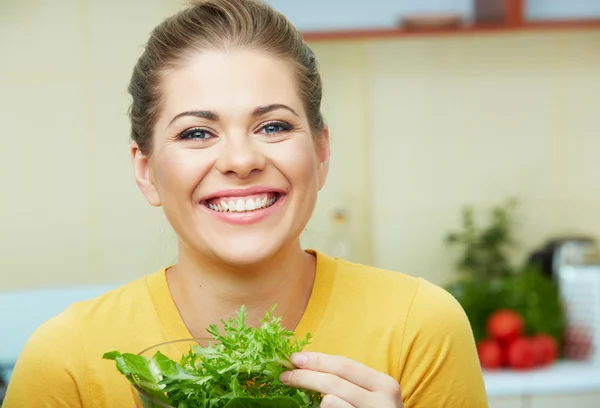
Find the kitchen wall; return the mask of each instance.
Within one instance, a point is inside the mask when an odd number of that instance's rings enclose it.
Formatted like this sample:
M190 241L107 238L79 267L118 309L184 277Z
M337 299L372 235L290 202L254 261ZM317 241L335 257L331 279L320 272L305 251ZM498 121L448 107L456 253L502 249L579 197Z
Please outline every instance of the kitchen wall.
M480 37L420 38L340 43L314 44L323 68L327 90L327 109L333 112L346 105L349 98L343 87L363 90L361 114L330 117L334 137L343 140L345 133L337 129L364 129L365 151L369 158L363 169L369 176L368 186L364 186L371 218L371 262L380 266L423 276L436 282L444 282L451 278L453 255L443 244L443 237L450 229L458 227L460 206L470 203L482 211L513 195L520 200L517 234L522 246L514 255L517 261L550 235L579 232L600 235L600 169L597 111L600 101L600 30L573 32L546 32L485 35ZM337 158L339 166L353 170L356 165Z
M514 194L523 200L519 236L527 248L549 234L579 229L599 234L600 172L597 155L600 150L595 114L600 103L600 34L597 30L565 33L537 33L468 37L405 39L357 42L315 43L326 87L324 111L332 129L332 161L330 178L302 240L308 245L326 250L331 247L331 212L339 208L349 211L351 259L426 277L440 283L452 277L451 255L442 244L443 235L458 224L459 206L472 203L484 208ZM63 0L59 2L7 1L0 4L0 37L13 40L0 42L0 124L0 161L1 187L0 256L4 267L0 275L0 289L83 283L118 282L133 279L175 260L175 238L160 211L149 207L135 186L128 154L127 81L148 33L156 23L179 7L179 1L93 1Z
M161 20L179 7L179 3L159 0L97 1L62 0L57 2L31 0L11 1L0 3L0 73L0 122L3 130L0 139L0 175L2 184L0 206L0 257L3 267L0 277L0 289L68 284L125 281L156 269L174 260L174 238L160 212L147 204L135 186L130 163L127 112L129 101L126 89L130 74L151 29Z

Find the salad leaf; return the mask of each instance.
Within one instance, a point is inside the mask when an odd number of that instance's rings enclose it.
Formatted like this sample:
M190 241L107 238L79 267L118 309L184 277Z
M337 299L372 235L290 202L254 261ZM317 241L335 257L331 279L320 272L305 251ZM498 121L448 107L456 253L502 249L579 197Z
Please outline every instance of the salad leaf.
M122 354L118 351L114 351L109 353L105 353L103 357L105 359L115 360L117 368L128 380L144 389L148 394L162 402L169 402L164 393L160 384L161 376L153 362L145 357L130 353Z
M300 408L303 406L298 401L288 397L265 398L261 398L257 399L255 398L242 397L233 399L228 403L226 404L225 408Z
M266 313L258 328L246 325L246 310L243 305L234 317L221 321L224 328L223 334L214 323L206 330L216 342L205 347L194 345L176 362L158 351L151 357L114 351L103 354L103 358L116 361L116 367L129 381L160 401L178 408L268 408L272 407L291 408L315 408L320 406L321 394L311 391L298 389L284 385L278 380L282 372L295 368L290 359L292 354L299 351L310 342L310 333L303 340L293 339L294 334L282 326L280 317L273 317L275 306Z

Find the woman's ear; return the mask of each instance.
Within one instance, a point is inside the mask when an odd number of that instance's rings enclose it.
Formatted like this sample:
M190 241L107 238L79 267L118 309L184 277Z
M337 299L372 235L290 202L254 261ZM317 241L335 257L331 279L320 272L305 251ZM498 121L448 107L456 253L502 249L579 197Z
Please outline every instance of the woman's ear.
M143 154L137 143L134 141L131 145L131 152L136 183L147 200L151 205L157 207L161 205L160 197L156 188L151 171L151 165L149 157Z
M322 130L321 137L317 141L318 169L318 187L320 191L323 188L328 174L329 167L330 149L330 145L329 128L326 124Z

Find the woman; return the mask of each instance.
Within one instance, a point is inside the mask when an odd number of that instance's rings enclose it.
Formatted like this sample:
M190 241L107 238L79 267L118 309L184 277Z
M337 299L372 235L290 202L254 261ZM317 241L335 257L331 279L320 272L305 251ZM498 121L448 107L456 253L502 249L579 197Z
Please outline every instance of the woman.
M324 392L323 407L388 408L480 408L488 406L470 325L458 303L443 290L423 280L351 263L300 247L299 237L314 210L318 192L324 185L328 170L329 148L328 130L320 113L322 87L314 56L292 24L271 8L254 0L210 0L198 3L166 20L154 30L131 78L132 159L137 184L151 206L161 206L179 239L179 254L177 263L93 300L76 304L41 326L29 340L17 363L7 395L6 407L131 407L133 403L128 384L110 361L100 359L104 352L112 350L135 352L164 341L205 336L208 325L230 316L245 304L250 324L256 324L275 303L286 327L302 338L308 331L314 336L308 349L292 358L298 369L285 373L281 379L292 386Z

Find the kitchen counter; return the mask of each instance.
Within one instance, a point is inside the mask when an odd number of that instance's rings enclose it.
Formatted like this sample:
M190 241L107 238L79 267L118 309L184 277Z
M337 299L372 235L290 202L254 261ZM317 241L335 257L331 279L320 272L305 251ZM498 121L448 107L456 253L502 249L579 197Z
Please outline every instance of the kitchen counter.
M547 368L537 369L530 371L512 371L508 370L496 371L483 371L487 390L489 398L516 397L543 395L595 393L600 393L600 363L561 361Z

